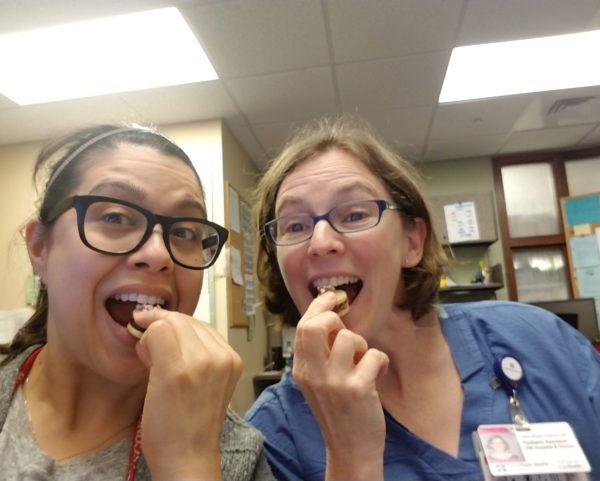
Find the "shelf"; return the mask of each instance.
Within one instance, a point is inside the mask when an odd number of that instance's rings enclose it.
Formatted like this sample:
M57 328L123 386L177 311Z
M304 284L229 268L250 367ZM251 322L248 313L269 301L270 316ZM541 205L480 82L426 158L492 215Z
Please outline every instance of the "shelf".
M264 389L269 386L278 382L282 378L283 371L271 370L273 371L264 371L257 374L253 376L253 385L255 397L256 399Z
M454 243L449 243L443 239L442 244L443 246L451 249L463 247L488 247L497 241L497 239L493 239L485 239L473 241L469 241Z
M450 303L467 302L489 300L495 300L496 296L495 291L504 287L502 283L492 283L488 284L466 284L453 286L440 289L439 294L440 303Z
M440 288L440 293L445 292L473 291L494 291L503 288L503 284L497 283L493 283L489 284L465 284Z

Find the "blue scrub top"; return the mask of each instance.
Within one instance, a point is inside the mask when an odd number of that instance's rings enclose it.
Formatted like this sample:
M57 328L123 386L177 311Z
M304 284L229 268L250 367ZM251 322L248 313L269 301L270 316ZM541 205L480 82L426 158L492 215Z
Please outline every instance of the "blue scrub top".
M512 424L506 393L502 389L494 388L494 360L498 355L513 354L521 363L526 374L518 389L518 397L529 422L567 421L571 424L592 467L591 480L600 480L600 355L585 337L552 313L530 305L501 301L487 301L474 303L450 304L441 309L440 322L465 388L458 459L441 451L407 430L386 412L386 443L384 455L384 475L386 480L468 481L484 479L472 444L472 432L481 424ZM268 387L259 397L246 415L246 419L264 433L266 455L277 478L281 480L322 480L325 474L325 449L318 425L291 375L287 372L278 384Z

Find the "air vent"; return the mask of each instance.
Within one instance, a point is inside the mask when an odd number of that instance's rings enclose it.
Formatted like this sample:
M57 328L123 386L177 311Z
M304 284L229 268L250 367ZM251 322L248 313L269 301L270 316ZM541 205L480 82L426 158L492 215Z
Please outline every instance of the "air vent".
M583 97L578 97L559 99L557 100L551 105L546 114L547 116L556 115L567 109L570 109L574 107L580 106L596 98L596 96L581 96Z

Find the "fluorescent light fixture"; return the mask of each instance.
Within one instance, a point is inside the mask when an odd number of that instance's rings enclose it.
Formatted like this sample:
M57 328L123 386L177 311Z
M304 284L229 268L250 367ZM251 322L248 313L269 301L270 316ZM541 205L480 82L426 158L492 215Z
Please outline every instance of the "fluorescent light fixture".
M2 70L0 77L0 93L20 105L26 105L137 90L184 84L217 79L217 74L202 48L179 12L175 7L154 10L97 19L58 26L0 36L0 63Z
M600 85L600 63L597 59L600 52L600 30L515 41L458 47L453 50L439 100L440 103L477 99L531 92L576 88Z

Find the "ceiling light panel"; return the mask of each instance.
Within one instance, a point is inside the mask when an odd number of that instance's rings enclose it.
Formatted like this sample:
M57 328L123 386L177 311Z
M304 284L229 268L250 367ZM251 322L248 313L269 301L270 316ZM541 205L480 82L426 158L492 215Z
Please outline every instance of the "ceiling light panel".
M0 92L19 105L27 105L113 93L192 83L217 79L217 75L205 53L182 16L175 7L155 10L98 19L0 36L0 63L3 68L0 77Z
M600 84L600 62L596 61L600 47L600 30L574 34L460 47L453 49L439 99L439 103L461 101L517 94L523 93L586 87Z

